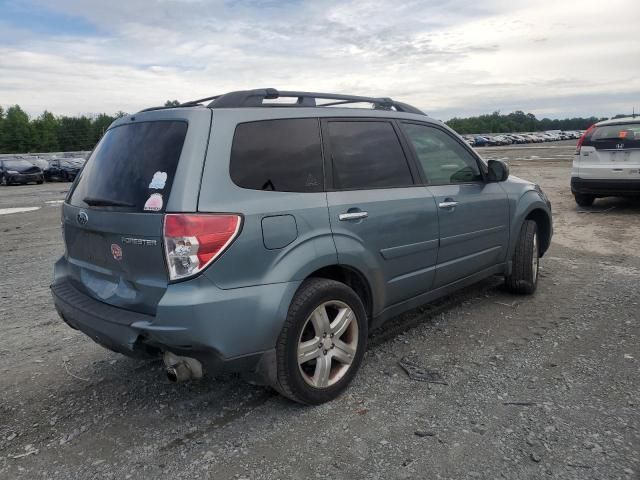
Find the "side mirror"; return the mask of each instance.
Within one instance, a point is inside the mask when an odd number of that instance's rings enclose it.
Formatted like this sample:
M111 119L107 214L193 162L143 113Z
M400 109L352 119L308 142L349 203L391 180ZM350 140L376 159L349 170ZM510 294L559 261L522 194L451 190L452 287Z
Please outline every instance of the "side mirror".
M494 182L499 182L506 181L509 176L509 169L508 165L504 162L499 160L488 160L488 177L489 181Z

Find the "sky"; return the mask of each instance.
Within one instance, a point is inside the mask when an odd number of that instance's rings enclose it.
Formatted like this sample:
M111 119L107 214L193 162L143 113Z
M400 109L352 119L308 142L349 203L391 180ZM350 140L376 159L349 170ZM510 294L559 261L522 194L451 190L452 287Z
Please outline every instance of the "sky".
M604 117L640 109L640 7L637 0L449 0L208 0L0 0L0 106L18 104L34 117L46 109L60 115L132 112L173 99L185 101L235 90L270 87L277 89L315 91L389 97L415 105L431 116L439 119L519 110L553 118L596 115Z

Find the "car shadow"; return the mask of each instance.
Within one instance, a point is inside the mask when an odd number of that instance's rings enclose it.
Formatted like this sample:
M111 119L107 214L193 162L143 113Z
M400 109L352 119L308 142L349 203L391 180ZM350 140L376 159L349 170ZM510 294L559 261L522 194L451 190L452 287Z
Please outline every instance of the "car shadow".
M608 197L596 199L593 205L589 207L581 207L577 206L577 212L582 213L600 213L613 212L617 214L632 215L640 213L640 196L636 197Z

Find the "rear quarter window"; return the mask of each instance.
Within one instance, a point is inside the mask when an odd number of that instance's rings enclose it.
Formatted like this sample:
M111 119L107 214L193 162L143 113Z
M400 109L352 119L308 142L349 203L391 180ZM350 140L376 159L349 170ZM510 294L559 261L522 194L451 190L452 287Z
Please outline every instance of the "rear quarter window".
M300 192L319 192L324 190L322 154L318 119L311 118L303 119L283 119L259 121L239 124L236 128L233 141L230 162L230 176L234 183L243 188L256 190Z
M70 197L70 203L75 206L87 207L121 208L141 212L163 212L167 202L187 132L188 124L183 121L155 121L128 124L109 129L89 158Z

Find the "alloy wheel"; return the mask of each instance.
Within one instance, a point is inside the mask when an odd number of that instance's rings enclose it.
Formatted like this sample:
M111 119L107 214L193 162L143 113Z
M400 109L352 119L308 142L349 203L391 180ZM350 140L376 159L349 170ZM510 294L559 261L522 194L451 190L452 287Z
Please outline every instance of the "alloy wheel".
M297 356L299 368L301 374L306 383L316 388L325 388L336 384L348 371L355 357L358 345L358 323L354 312L346 303L336 300L322 303L308 317L303 327L298 341Z

